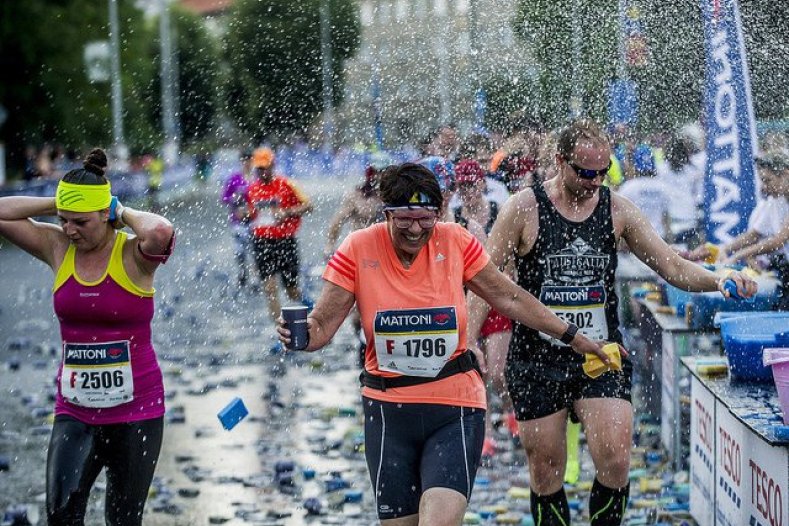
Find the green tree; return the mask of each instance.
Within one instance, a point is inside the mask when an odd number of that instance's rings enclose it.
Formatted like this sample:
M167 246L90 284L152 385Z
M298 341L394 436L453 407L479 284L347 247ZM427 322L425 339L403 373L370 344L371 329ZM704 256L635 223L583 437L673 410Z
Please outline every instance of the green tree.
M96 145L108 146L111 141L110 87L108 83L92 83L87 79L83 58L84 45L89 41L109 39L107 3L90 0L29 0L22 2L0 2L0 65L4 78L0 86L0 101L9 113L8 120L0 132L8 150L12 168L20 166L25 144L39 145L46 141L58 142L68 147L79 148ZM145 93L138 87L146 84L150 75L150 59L143 60L149 39L142 16L130 0L121 0L119 4L122 50L121 57L124 92L124 109L127 120L132 122L146 105ZM150 128L143 125L131 127L127 121L126 129L131 143L150 134Z
M270 134L279 134L305 130L320 112L322 105L322 77L319 6L322 0L242 0L237 2L232 13L225 45L225 60L229 63L230 72L226 90L228 111L241 130L258 139ZM360 31L356 5L353 0L328 0L330 5L331 46L333 58L333 89L335 106L341 101L343 90L343 62L352 55L358 46Z
M589 115L604 122L608 120L605 108L608 80L613 77L618 57L617 1L578 0L583 16L572 17L573 0L520 0L514 26L518 34L524 41L533 45L537 66L540 70L538 107L533 111L542 115L542 120L552 126L566 119L572 82L583 83L584 106ZM639 67L627 66L627 74L638 84L639 104L639 124L642 130L665 130L686 121L699 119L702 111L704 82L704 46L701 10L698 0L631 0L631 4L639 7L649 50L647 64ZM789 18L789 4L772 0L754 0L749 2L739 1L752 86L755 113L759 120L786 119L789 114L789 99L784 96L786 82L789 78L789 51L786 46L789 36L789 25L780 22ZM582 78L572 77L572 28L579 20L584 44Z
M668 129L683 122L700 119L703 109L705 58L702 14L698 0L643 0L639 3L645 21L650 48L650 59L645 68L630 68L629 72L639 86L642 128L650 129ZM789 102L785 96L785 83L789 78L789 53L785 44L789 38L789 25L774 22L789 17L789 4L769 0L739 1L753 96L754 111L758 120L785 119L789 113Z
M789 100L786 87L789 82L789 26L789 3L784 1L764 0L756 0L749 2L743 0L739 1L744 30L744 38L747 51L756 117L760 120L789 120Z
M484 86L487 97L488 106L486 114L486 124L490 129L510 131L513 125L522 125L525 120L532 123L542 122L537 109L541 107L539 99L540 94L537 90L537 79L533 72L525 71L507 71L485 81Z
M523 84L524 88L534 90L530 100L531 109L525 108L526 112L549 126L555 126L569 118L572 91L580 84L581 106L590 117L604 118L606 100L605 95L607 83L615 71L617 45L616 18L617 0L520 0L513 27L517 35L532 48L536 63L537 77L533 82ZM573 27L580 31L579 52L576 58L573 49ZM578 13L574 12L575 5L579 6Z
M171 26L175 36L174 44L178 75L179 124L183 142L186 147L213 138L218 113L220 81L219 48L218 42L208 31L200 18L189 12L179 9L173 9L171 13ZM158 33L159 22L158 18L151 24L157 35L150 45L149 53L153 59L152 66L157 72L151 79L150 91L153 95L149 117L152 126L161 130L161 84L158 74L161 61L161 48Z

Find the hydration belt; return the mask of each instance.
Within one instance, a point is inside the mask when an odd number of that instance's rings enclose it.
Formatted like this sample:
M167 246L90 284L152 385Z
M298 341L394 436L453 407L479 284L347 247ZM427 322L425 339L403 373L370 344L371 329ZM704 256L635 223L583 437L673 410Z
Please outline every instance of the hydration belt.
M405 375L393 377L386 377L372 374L364 369L360 375L360 381L363 386L379 390L384 392L388 388L396 388L407 387L431 382L446 378L450 376L475 370L481 375L481 371L477 359L473 352L466 350L457 357L446 363L435 377L427 377L409 376Z

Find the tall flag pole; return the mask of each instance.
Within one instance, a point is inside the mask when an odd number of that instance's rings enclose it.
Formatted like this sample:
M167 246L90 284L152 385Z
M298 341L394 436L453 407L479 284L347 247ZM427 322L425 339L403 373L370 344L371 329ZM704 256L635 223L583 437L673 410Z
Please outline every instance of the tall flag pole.
M746 230L750 214L755 206L757 189L754 161L757 143L748 69L737 0L701 0L704 24L706 69L704 113L707 159L705 171L705 198L704 203L707 240L716 243L727 242Z

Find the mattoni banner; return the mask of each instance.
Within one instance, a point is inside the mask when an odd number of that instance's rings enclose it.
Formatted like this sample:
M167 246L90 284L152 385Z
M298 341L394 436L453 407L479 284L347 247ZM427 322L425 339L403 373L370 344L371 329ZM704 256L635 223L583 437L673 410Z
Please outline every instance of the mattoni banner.
M706 68L705 93L705 118L707 161L705 177L705 208L707 240L716 243L727 242L746 229L749 216L755 206L757 188L753 158L757 148L756 136L748 70L737 0L701 0L704 24Z

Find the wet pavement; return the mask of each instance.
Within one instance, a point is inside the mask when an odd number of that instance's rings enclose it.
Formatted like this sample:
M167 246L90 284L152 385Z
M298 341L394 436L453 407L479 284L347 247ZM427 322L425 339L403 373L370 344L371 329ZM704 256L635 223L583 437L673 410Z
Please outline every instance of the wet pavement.
M281 355L270 352L274 341L264 298L252 287L238 288L232 242L214 187L209 186L189 194L182 204L168 206L164 213L178 228L177 254L157 272L154 341L164 374L168 408L163 447L146 511L145 525L228 525L377 524L364 460L354 335L346 324L324 352ZM0 432L0 513L12 504L27 504L31 518L43 512L46 449L49 437L59 339L51 301L51 270L13 247L0 248L0 290L4 291L0 312ZM687 473L669 473L662 451L656 447L660 431L653 421L641 420L637 424L637 447L633 450L632 501L627 524L681 524L686 517ZM530 524L527 471L522 453L502 424L498 429L499 454L480 469L465 524ZM300 237L308 294L316 294L320 284L313 269L322 265L325 228L350 180L302 181L302 186L316 201L316 211L305 220ZM582 524L593 472L589 455L582 452L581 482L567 487L575 523ZM237 396L242 399L250 414L230 431L224 430L216 415ZM103 525L103 475L93 489L86 525Z

